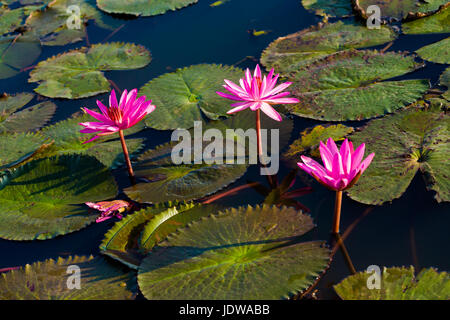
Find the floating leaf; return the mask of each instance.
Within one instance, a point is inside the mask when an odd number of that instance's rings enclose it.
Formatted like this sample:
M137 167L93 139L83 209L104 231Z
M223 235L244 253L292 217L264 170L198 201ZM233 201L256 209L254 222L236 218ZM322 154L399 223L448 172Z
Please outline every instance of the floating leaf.
M321 241L313 241L293 244L285 241L304 234L314 227L311 217L291 208L281 207L258 206L228 210L192 223L187 228L181 229L151 251L143 261L139 269L138 276L139 287L146 298L151 300L166 299L203 299L226 300L249 299L253 300L268 299L282 299L305 289L310 286L327 265L329 260L329 250L323 247Z
M52 139L54 143L51 148L47 151L47 156L51 155L74 154L84 154L96 157L101 162L106 166L113 169L125 163L122 146L118 138L118 134L102 137L86 144L82 144L91 137L84 133L79 133L82 128L79 124L81 122L96 121L92 117L87 114L82 115L75 115L68 119L59 122L51 126L47 126L40 132L42 136ZM127 145L131 157L134 158L144 145L144 139L126 139ZM140 123L123 132L127 135L131 135L143 129L143 123Z
M423 65L413 61L415 57L393 52L382 53L375 50L367 50L363 51L351 50L336 53L301 68L296 72L290 74L288 78L293 84L290 89L293 95L300 99L300 103L287 106L289 112L303 117L331 121L361 120L368 119L390 113L420 98L429 88L429 80L378 81L400 76L417 69Z
M199 0L129 0L125 1L121 0L97 0L97 6L102 10L109 13L126 14L138 16L152 16L162 14L168 11L174 11L195 3Z
M264 51L261 58L261 63L268 68L275 68L276 72L284 74L295 71L300 67L335 52L352 48L360 48L378 45L394 40L397 35L388 27L382 27L379 29L368 29L367 27L357 24L346 24L339 20L338 22L330 24L321 24L277 39L270 44Z
M85 0L53 0L43 9L33 11L27 19L26 24L29 29L29 32L40 39L43 45L56 46L60 46L80 41L86 37L86 24L88 20L96 20L99 26L106 27L101 20L101 16L99 11ZM70 6L75 6L79 8L79 16L76 11L69 10ZM70 24L74 24L69 28ZM77 15L80 19L77 20Z
M0 134L0 170L14 167L24 163L25 162L30 160L40 152L49 147L49 141L46 139L38 135L29 133L16 133L14 134Z
M132 199L139 202L157 203L176 200L179 201L187 201L197 199L218 191L241 177L247 170L247 164L181 164L177 165L172 162L171 155L175 143L169 143L148 151L139 157L139 162L134 165L134 170L135 174L138 179L138 183L124 190L127 195Z
M425 1L415 0L396 0L378 1L374 2L370 0L354 0L355 10L365 19L369 18L366 12L367 7L376 4L380 9L382 20L388 20L393 19L397 20L408 19L412 19L432 14L438 10L442 6L446 5L447 0L429 0Z
M80 49L70 51L60 55L52 57L39 63L36 67L30 74L29 82L38 82L39 86L34 90L42 95L55 98L68 98L72 99L92 96L101 93L109 91L110 86L102 71L135 69L144 67L151 62L150 52L142 46L129 43L125 43L113 42L114 43L98 44L94 45L88 48L84 47Z
M302 132L300 138L296 140L291 144L289 148L284 154L285 157L299 159L301 155L308 152L315 157L319 157L320 155L318 148L320 141L325 142L328 138L332 138L335 141L343 140L347 135L351 134L355 130L351 127L346 126L339 124L335 125L331 125L327 126L318 125L311 129L307 129Z
M190 203L173 203L169 202L146 208L132 214L127 215L125 218L118 222L109 230L100 246L101 252L121 262L134 269L138 268L145 253L152 249L157 243L165 239L167 235L185 226L189 223L202 217L209 215L216 206L201 206Z
M85 156L75 156L64 156L34 160L17 169L0 182L0 238L12 240L32 240L36 239L43 240L76 231L95 221L97 215L89 214L87 206L82 205L86 202L94 202L114 197L117 193L117 186L109 171L94 158Z
M352 10L351 1L347 0L302 0L301 2L304 7L310 11L314 11L318 15L322 16L326 16L339 17L348 16L352 14Z
M216 120L221 116L228 117L226 113L230 108L230 102L215 93L222 89L224 79L238 82L238 79L243 76L242 70L233 67L210 64L201 64L179 69L175 72L165 74L149 82L141 88L140 93L152 98L153 103L158 107L150 117L146 118L145 122L147 126L161 130L168 130L180 128L188 129L194 126L194 121L200 121L204 117L209 119Z
M4 9L0 7L0 34L4 34L9 33L14 31L21 25L24 18L24 12L22 8L13 9L13 10L8 9Z
M403 33L408 34L417 34L440 33L446 33L450 32L450 7L446 7L446 8L430 16L420 19L415 20L402 24L402 29Z
M57 260L49 259L42 262L36 262L31 265L27 264L25 267L2 274L0 278L0 300L92 300L131 300L136 296L132 291L135 287L132 282L134 276L130 273L125 273L109 264L102 258L90 256L70 256L65 259L60 256ZM72 283L69 277L74 275L69 272L71 266L75 266L79 267L80 283L80 288L69 288L68 284Z
M23 36L17 37L0 37L0 79L4 79L12 77L19 73L21 69L28 66L38 58L41 52L41 48L38 40Z
M425 60L443 64L450 64L450 37L429 45L428 45L417 50L416 52L421 58Z
M424 175L426 184L428 189L437 192L435 197L438 202L450 201L450 183L447 175L450 169L450 144L449 135L450 117L437 107L425 109L412 107L396 114L379 119L373 120L359 132L354 133L350 138L355 146L364 142L366 146L366 153L375 152L375 157L371 164L361 177L356 185L349 189L348 194L351 198L362 203L379 205L400 197L406 190L419 169Z
M416 277L412 266L408 268L400 267L384 268L380 280L380 289L369 289L367 284L372 280L368 278L374 275L370 273L362 272L349 276L340 283L334 286L334 288L340 297L345 300L450 300L450 275L445 272L438 272L434 268L423 269Z
M17 111L26 105L33 99L34 95L29 93L20 93L15 95L4 95L0 97L0 133L9 132L21 132L32 131L40 128L48 122L56 111L56 105L49 101L46 101L19 111Z
M443 97L449 101L450 101L450 67L448 67L442 74L440 77L440 81L439 84L447 87L447 91L443 94Z

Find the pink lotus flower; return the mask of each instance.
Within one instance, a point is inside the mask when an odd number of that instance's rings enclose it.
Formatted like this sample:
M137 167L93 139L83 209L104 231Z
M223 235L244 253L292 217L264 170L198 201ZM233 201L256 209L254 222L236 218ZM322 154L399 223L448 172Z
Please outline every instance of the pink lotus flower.
M114 89L112 90L109 99L109 107L106 107L101 101L97 100L97 104L102 114L85 108L82 110L101 122L89 122L79 123L86 128L81 131L83 133L97 133L97 135L84 143L90 142L100 137L101 136L108 135L130 128L139 122L148 114L155 110L155 106L151 104L151 100L146 101L146 97L144 96L137 98L137 89L133 89L129 93L125 89L118 104Z
M329 138L326 145L320 142L320 153L324 166L309 157L301 156L303 163L299 162L298 166L305 171L314 177L318 182L335 191L341 191L349 188L355 184L361 175L367 168L370 164L375 154L371 153L366 159L362 161L365 150L365 143L361 144L355 151L352 144L346 138L339 151L333 139Z
M96 220L97 223L107 220L115 216L120 219L123 219L122 213L128 209L132 205L126 201L120 200L114 200L112 201L105 201L96 203L90 202L84 203L89 207L95 209L101 212L100 216Z
M253 111L261 110L271 118L277 121L281 121L282 119L280 115L271 105L278 104L285 104L298 103L299 99L285 97L291 93L282 91L291 85L291 82L285 82L275 87L279 74L273 77L274 71L273 67L267 76L262 77L260 68L258 64L254 71L253 78L248 68L245 73L245 78L240 79L240 87L231 81L224 79L225 83L224 88L228 90L231 94L219 92L215 92L222 97L240 102L231 105L233 108L226 113L231 114L249 108Z

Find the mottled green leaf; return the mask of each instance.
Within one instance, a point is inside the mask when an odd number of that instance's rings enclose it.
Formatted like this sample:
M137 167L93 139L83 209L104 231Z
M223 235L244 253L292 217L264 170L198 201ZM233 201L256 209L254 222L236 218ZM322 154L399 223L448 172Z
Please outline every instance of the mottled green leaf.
M439 84L447 87L447 91L445 93L444 91L443 97L449 101L450 101L450 67L448 67L441 75Z
M441 6L446 4L448 0L428 0L424 1L418 0L382 0L377 1L369 0L353 0L355 5L355 9L363 18L367 19L368 15L366 12L367 8L372 5L377 5L380 9L382 20L388 20L392 19L401 20L406 18L411 19L428 15L437 11Z
M183 128L187 129L194 126L194 121L199 121L205 117L209 119L216 120L221 116L228 117L226 113L230 108L230 100L225 99L216 94L216 91L221 91L224 79L227 79L236 82L244 75L242 70L233 67L210 64L201 64L179 69L175 72L165 74L149 82L141 88L140 93L152 99L157 108L145 121L146 125L155 129L164 130Z
M450 64L450 37L429 45L428 45L417 50L416 52L422 59L438 63L445 64Z
M275 68L276 72L284 74L297 70L301 66L306 65L318 59L335 52L352 48L360 48L378 45L394 40L397 36L390 28L384 26L379 29L368 29L367 27L357 24L348 24L338 21L339 22L328 24L321 24L277 39L270 44L263 52L261 58L261 63L268 68Z
M326 126L318 125L312 128L307 129L300 133L300 138L296 140L290 145L288 150L284 154L284 156L290 158L299 159L302 154L308 153L315 157L321 156L318 149L320 141L325 143L328 138L331 138L335 141L343 140L347 135L351 134L355 130L351 127L346 126L339 124L336 125L332 125Z
M352 8L351 1L347 0L301 0L302 5L308 10L314 12L318 15L323 16L328 16L337 17L348 16L352 14Z
M450 7L446 7L446 8L430 16L420 19L415 20L408 22L402 24L402 31L406 34L417 34L440 33L446 33L450 32Z
M33 99L34 95L29 93L21 93L14 95L4 95L0 97L0 133L9 132L24 132L37 130L48 122L56 111L56 105L49 101L46 101L21 110L20 109L29 103Z
M84 154L96 157L101 162L106 166L113 169L125 163L122 146L118 138L118 133L112 135L99 138L87 144L82 143L90 139L93 135L82 133L79 131L84 128L78 124L82 122L97 121L86 113L82 115L75 115L68 119L59 122L51 126L48 126L41 130L41 135L54 141L53 145L46 151L46 156L52 155L73 154ZM136 157L139 152L144 146L144 139L138 139L126 139L128 150L132 158ZM141 121L140 123L127 130L123 131L126 136L133 134L143 129L144 125Z
M9 134L0 134L0 170L17 166L33 158L42 150L48 147L50 141L36 134L26 133L16 133L12 134L8 133Z
M362 272L349 276L340 283L334 286L335 290L342 299L347 300L450 300L450 275L446 272L438 272L434 268L423 269L416 277L413 266L408 268L400 267L384 268L380 280L380 289L375 288L371 289L368 288L368 283L372 283L373 273Z
M0 183L0 238L15 240L32 240L36 239L43 240L52 238L82 229L96 219L96 214L90 214L85 202L93 202L114 197L117 193L117 185L107 169L92 157L74 155L41 159L30 162L16 169L4 179Z
M432 107L421 109L413 106L396 114L373 120L359 132L357 132L350 137L354 145L366 143L366 153L375 152L375 158L356 184L347 192L351 198L362 203L379 205L400 197L406 190L413 178L419 170L424 174L425 181L428 189L436 193L435 197L438 202L450 201L450 180L448 176L450 169L450 141L449 137L450 119L439 107Z
M350 50L340 52L316 61L290 74L288 79L293 82L290 89L293 95L300 99L300 103L288 105L288 110L292 113L304 117L322 120L333 121L359 120L368 119L390 113L415 101L423 95L429 88L428 80L379 81L399 76L418 69L422 65L414 61L415 57L393 52L382 53L375 50L368 50L362 51Z
M293 244L285 240L303 235L314 227L311 217L291 208L281 207L260 206L227 210L195 222L171 235L148 254L139 268L138 277L139 287L146 298L151 300L168 299L193 299L235 300L246 299L256 300L265 299L282 299L308 288L326 267L329 260L329 250L323 247L323 243L319 241L302 242Z
M22 8L12 9L14 10L6 9L2 9L0 6L0 34L4 34L9 33L14 31L21 25L24 18L24 11Z
M66 258L59 257L57 260L49 259L42 262L36 262L19 269L0 274L0 300L130 300L134 298L136 289L133 281L135 277L130 273L126 273L115 267L109 264L102 258L90 256L70 256ZM70 277L75 275L68 271L70 266L79 266L80 284L80 288L69 288L67 284L75 284Z
M129 43L125 43L113 42L114 43L98 44L94 45L88 48L84 47L80 49L70 51L50 58L41 62L35 67L30 74L29 82L36 82L40 85L34 90L42 95L55 98L70 98L70 99L87 97L109 91L110 85L102 71L135 69L144 67L151 62L150 52L142 46Z
M214 163L210 164L174 164L171 159L171 154L175 143L169 143L148 151L139 157L139 162L133 166L138 183L125 189L125 193L132 199L139 202L157 203L176 200L179 201L187 201L197 199L218 191L241 177L247 170L247 164L218 164Z
M0 37L0 79L4 79L12 77L19 73L21 69L27 67L37 59L42 51L38 40L23 36L18 37Z
M197 2L199 0L97 0L97 6L102 10L109 13L127 14L131 15L140 16L152 16L162 14L168 11L174 11L180 9L189 5Z

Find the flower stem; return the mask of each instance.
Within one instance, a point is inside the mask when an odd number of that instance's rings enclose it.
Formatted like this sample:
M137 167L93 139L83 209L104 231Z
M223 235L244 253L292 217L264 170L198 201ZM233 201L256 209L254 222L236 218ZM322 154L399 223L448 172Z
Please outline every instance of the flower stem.
M336 197L334 210L333 227L332 231L334 234L338 234L339 233L340 219L341 212L342 198L342 191L336 191Z
M128 150L126 144L123 132L122 130L119 130L119 134L123 150L124 156L126 163L128 171L129 176L132 184L135 184L135 178L131 163Z
M256 112L256 127L257 139L258 157L259 161L261 161L262 154L262 150L261 133L261 128L260 113L260 109L257 109Z

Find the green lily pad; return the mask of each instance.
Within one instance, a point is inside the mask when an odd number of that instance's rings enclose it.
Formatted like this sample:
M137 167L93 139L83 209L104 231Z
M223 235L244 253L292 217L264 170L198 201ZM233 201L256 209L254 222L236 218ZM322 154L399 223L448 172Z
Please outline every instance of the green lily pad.
M209 215L216 206L210 205L199 206L192 203L173 203L169 202L146 208L127 216L118 222L105 234L105 238L100 246L101 253L109 256L117 260L134 269L138 268L146 252L150 251L156 244L163 240L171 233L202 217Z
M43 9L33 11L27 19L26 24L29 29L29 32L41 40L42 45L56 46L60 46L80 41L86 37L86 24L88 20L95 20L100 27L105 27L100 12L86 0L53 0ZM76 22L72 17L77 15L68 12L69 6L76 6L80 9L79 22L79 27ZM73 20L73 28L68 27Z
M362 203L379 205L400 197L406 190L413 178L419 170L423 173L428 190L436 191L435 199L439 202L450 200L450 184L448 179L450 150L449 134L450 118L438 107L431 107L423 109L412 106L404 111L379 119L373 120L359 132L354 133L350 138L355 145L366 143L366 153L375 152L375 158L356 184L348 190L348 195L353 199Z
M338 21L339 22L328 24L321 24L277 39L270 44L263 52L261 58L261 63L268 68L275 68L276 72L284 74L294 71L301 67L335 52L352 48L363 48L382 44L394 40L397 36L392 29L384 26L379 29L368 29L367 27L357 24L348 24Z
M23 36L16 37L0 37L0 79L4 79L12 77L18 74L22 68L26 67L33 63L39 56L41 52L41 48L38 40Z
M46 124L52 117L56 110L56 105L49 101L47 101L22 109L26 105L33 99L34 95L29 93L21 93L14 95L4 95L0 97L0 133L11 132L9 133L18 132L24 132L37 130Z
M50 141L38 135L30 133L17 133L13 134L0 134L0 170L2 170L14 167L29 161L49 146Z
M320 141L324 142L331 137L335 141L343 140L347 135L351 134L355 130L351 127L345 126L341 124L331 125L327 126L319 125L316 126L311 129L307 129L302 132L300 138L296 140L290 145L288 150L284 154L285 157L299 159L302 154L308 153L315 157L320 157L320 153L318 148Z
M355 10L365 19L369 18L365 10L371 5L375 5L379 6L382 20L388 20L393 19L400 20L407 19L407 20L425 16L436 12L439 8L447 3L447 0L429 0L425 1L415 0L379 0L375 1L371 0L353 0L355 5Z
M194 126L194 121L200 121L204 117L209 119L216 120L221 116L228 117L227 112L230 108L230 100L221 97L215 93L223 89L224 79L227 79L236 82L244 75L243 71L234 67L210 64L201 64L179 69L175 72L165 74L149 82L141 88L140 93L152 99L157 108L145 121L146 125L153 128L161 130L171 130L179 128L183 128L188 129Z
M67 98L71 99L88 97L109 91L110 85L102 71L135 69L144 67L150 63L151 59L149 51L142 46L129 43L125 43L113 42L114 43L98 44L67 52L40 62L30 73L29 82L36 82L40 85L34 90L38 93L45 96L55 98Z
M178 165L173 163L171 159L171 152L176 143L168 143L145 153L138 158L139 161L133 166L135 174L138 179L138 183L125 189L124 192L132 199L138 202L156 203L170 201L188 201L197 199L213 193L227 186L242 176L246 171L248 166L245 164L206 164L184 164Z
M445 39L444 39L435 43L428 45L417 50L416 52L422 59L433 62L437 63L446 64L450 64L450 37Z
M449 101L450 101L450 67L448 67L441 75L439 84L447 87L447 91L445 93L444 91L443 97Z
M348 16L352 14L352 8L351 1L345 0L301 0L303 7L308 10L314 12L318 15L322 16L341 17Z
M24 11L22 8L12 9L13 10L7 9L8 8L2 9L0 6L0 34L3 34L10 33L16 30L21 25L24 18Z
M393 112L417 100L429 89L429 81L425 80L379 81L403 75L423 66L414 61L414 57L399 53L392 52L382 53L375 50L368 50L362 51L350 50L336 53L301 68L296 72L289 75L288 79L293 82L290 89L293 95L300 99L300 103L287 106L288 110L295 115L308 118L331 121L361 120L368 119Z
M347 300L450 300L450 275L446 272L439 272L432 268L423 269L416 277L413 266L408 268L400 267L384 268L380 280L380 289L368 289L367 283L371 281L370 276L373 277L371 273L362 272L349 276L340 283L334 286L335 290L342 299Z
M197 300L202 299L225 300L239 300L282 299L308 288L326 267L329 260L329 250L323 247L323 241L312 241L293 244L286 240L303 235L314 227L311 217L291 208L281 207L258 206L227 210L195 222L173 234L151 251L143 261L138 271L138 284L145 297L150 300L169 299Z
M129 0L125 1L121 0L97 0L97 6L102 10L109 13L125 14L139 16L152 16L162 14L168 11L174 11L198 2L198 0Z
M59 122L51 126L47 126L40 131L41 135L53 140L54 144L47 152L46 156L54 155L73 154L84 154L93 156L110 169L114 169L125 163L122 147L117 133L112 135L99 138L87 144L82 143L86 141L93 135L88 135L79 131L83 128L78 124L82 122L97 121L86 113L81 115L75 115L68 119ZM144 139L126 139L127 145L131 158L135 158L144 146ZM133 134L143 129L144 125L141 121L140 123L129 129L123 132L127 136Z
M12 240L43 240L52 238L82 229L96 219L97 214L90 214L85 202L93 202L114 197L117 193L117 185L108 170L93 157L73 155L34 160L16 169L1 182L0 188L0 238Z
M49 259L42 262L36 262L31 265L27 265L17 270L13 270L3 274L0 278L0 300L6 300L123 300L130 300L135 298L135 287L132 282L135 277L130 273L124 273L118 268L114 267L109 264L102 258L90 256L70 256L66 258L59 257L57 260ZM75 288L69 289L68 284L77 284L69 277L75 275L75 271L71 272L70 266L75 266L79 267L80 283L79 289Z
M415 20L408 22L402 24L402 29L403 33L408 34L417 34L440 33L446 33L450 32L450 7L446 7L446 8L430 16L420 19Z

